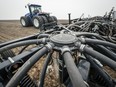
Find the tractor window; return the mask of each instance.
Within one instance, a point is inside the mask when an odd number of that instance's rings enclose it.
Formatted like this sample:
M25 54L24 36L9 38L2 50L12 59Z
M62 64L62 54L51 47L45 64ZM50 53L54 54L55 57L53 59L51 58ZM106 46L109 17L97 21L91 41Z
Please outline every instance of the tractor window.
M37 6L31 6L31 10L32 14L36 14L40 12L42 12L41 9L41 7Z

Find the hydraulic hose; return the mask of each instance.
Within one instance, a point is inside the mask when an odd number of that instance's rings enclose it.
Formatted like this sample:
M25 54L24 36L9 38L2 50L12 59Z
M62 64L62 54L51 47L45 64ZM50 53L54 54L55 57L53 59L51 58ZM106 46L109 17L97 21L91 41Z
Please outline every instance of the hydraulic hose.
M28 40L15 43L11 44L8 45L0 48L0 53L13 48L20 46L28 45L35 44L44 43L42 39L37 39L35 40Z
M86 85L85 85L81 75L78 69L75 64L73 59L70 53L71 52L64 52L63 55L64 60L68 73L70 78L73 85L73 87L86 87Z
M37 52L23 64L24 65L20 68L19 69L16 73L11 79L6 86L7 87L17 87L17 86L21 80L26 74L35 63L45 54L49 51L49 48L47 47L43 47L42 49ZM50 50L51 50L51 49L50 48Z
M51 58L52 53L49 53L44 63L44 65L41 72L40 77L40 82L38 84L39 87L43 87L44 83L45 75L47 67L52 57Z
M112 68L112 69L116 71L116 62L112 60L106 56L94 50L93 49L86 46L85 46L83 50L84 52L93 57L97 59L103 63L107 65Z
M99 40L93 39L85 38L85 43L90 44L95 44L102 45L114 48L115 50L116 48L116 44L110 42Z

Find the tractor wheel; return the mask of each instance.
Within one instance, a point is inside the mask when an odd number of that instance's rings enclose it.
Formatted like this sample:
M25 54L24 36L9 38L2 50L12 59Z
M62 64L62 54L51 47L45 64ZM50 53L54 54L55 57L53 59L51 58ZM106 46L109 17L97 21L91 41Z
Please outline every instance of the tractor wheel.
M43 19L44 20L44 24L48 23L48 21L46 17L45 16L41 16Z
M33 24L34 27L39 29L40 28L41 28L44 23L44 21L42 17L40 16L35 16L35 18L34 16L32 20Z
M51 16L52 20L55 22L57 22L58 21L56 17L55 16Z
M54 22L54 20L52 16L48 17L49 22Z
M31 25L29 20L28 17L23 16L20 18L20 22L23 27L27 27Z

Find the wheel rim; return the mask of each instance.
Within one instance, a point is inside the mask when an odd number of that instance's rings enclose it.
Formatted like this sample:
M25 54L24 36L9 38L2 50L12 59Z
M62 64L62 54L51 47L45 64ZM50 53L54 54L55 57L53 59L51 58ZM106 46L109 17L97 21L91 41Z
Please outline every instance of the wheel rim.
M24 19L21 19L21 22L24 27L26 24Z
M36 19L34 19L34 23L33 21L35 27L39 27L39 21Z

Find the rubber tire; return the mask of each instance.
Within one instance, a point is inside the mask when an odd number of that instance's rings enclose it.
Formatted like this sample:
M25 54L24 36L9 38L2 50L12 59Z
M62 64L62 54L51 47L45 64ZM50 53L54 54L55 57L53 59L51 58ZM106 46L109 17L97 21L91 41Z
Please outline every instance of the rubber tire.
M38 29L41 28L44 23L44 21L42 17L40 16L35 16L34 18L33 16L32 23L33 21L33 26ZM38 25L36 25L34 21L36 20L38 23Z
M54 22L57 22L58 21L56 17L55 16L51 16Z
M46 18L48 19L48 23L53 22L55 20L50 16Z
M20 18L20 22L23 27L27 27L31 25L30 21L29 21L28 17L23 16ZM23 22L26 22L24 23L22 23L22 22L23 19Z
M48 21L46 17L45 16L41 16L43 19L44 20L44 24L48 23Z

